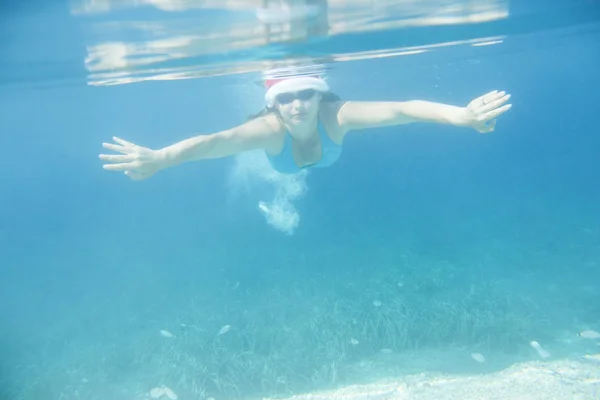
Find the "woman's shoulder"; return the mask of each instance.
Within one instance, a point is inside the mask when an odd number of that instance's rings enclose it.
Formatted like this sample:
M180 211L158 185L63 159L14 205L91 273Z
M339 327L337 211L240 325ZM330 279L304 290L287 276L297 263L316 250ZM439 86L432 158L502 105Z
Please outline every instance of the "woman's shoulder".
M278 134L284 133L285 129L284 125L279 117L274 113L268 113L258 118L262 119L263 123L267 125L269 128L270 133L277 135Z
M283 144L283 141L285 137L285 127L279 117L274 113L267 113L249 121L254 125L253 130L256 131L260 131L260 134L264 136L266 141L266 150L270 153L277 153Z
M341 101L327 102L322 102L320 109L320 114L321 120L325 127L328 132L334 141L340 142L343 137L343 131L340 125L338 116L341 109L342 109L346 102L339 100Z
M346 105L347 101L339 100L338 101L326 102L321 103L320 110L321 115L326 118L333 120L337 120L338 115L341 109Z

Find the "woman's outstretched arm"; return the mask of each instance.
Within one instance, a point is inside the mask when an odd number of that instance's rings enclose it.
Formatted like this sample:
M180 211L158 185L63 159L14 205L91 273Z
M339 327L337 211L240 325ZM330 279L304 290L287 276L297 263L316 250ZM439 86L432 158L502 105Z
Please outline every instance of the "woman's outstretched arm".
M506 104L511 97L502 91L493 91L471 101L466 107L461 107L420 100L401 102L347 102L340 109L338 113L338 121L344 132L352 130L404 124L416 122L427 122L452 125L472 128L480 132L485 133L493 131L496 123L496 118L510 109L512 104Z
M217 133L192 137L158 150L151 149L137 145L116 137L112 137L116 143L103 143L103 147L121 154L100 154L100 159L109 162L102 167L107 170L122 171L133 180L140 180L148 178L159 171L185 162L192 161L220 158L251 150L265 148L271 143L278 128L274 123L267 118L257 118L237 127Z

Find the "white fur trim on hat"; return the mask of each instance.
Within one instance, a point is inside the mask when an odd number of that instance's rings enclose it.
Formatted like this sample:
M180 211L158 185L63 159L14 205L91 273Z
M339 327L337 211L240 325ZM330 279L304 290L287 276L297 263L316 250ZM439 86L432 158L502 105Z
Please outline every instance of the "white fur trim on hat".
M265 100L268 107L273 107L275 103L275 100L278 95L283 93L296 92L308 89L312 89L318 92L325 93L330 91L328 84L324 79L315 77L304 76L300 77L288 78L276 83L268 89L265 95Z

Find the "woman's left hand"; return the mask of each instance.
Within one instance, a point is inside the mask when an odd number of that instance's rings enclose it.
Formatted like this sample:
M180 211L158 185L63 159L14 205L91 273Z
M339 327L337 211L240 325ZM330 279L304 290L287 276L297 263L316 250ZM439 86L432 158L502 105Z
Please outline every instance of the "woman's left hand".
M465 108L465 113L466 125L482 133L492 132L494 130L496 123L496 118L510 109L513 105L509 104L505 104L511 97L503 91L494 90L470 102Z

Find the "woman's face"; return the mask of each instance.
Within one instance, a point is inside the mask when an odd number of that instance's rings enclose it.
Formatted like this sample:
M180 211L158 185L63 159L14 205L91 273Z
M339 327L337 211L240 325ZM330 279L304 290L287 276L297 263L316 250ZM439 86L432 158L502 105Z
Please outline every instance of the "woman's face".
M321 93L311 89L307 89L296 92L284 93L277 96L276 101L276 105L277 109L284 121L292 125L302 124L303 122L312 121L318 116L320 102L322 97Z

